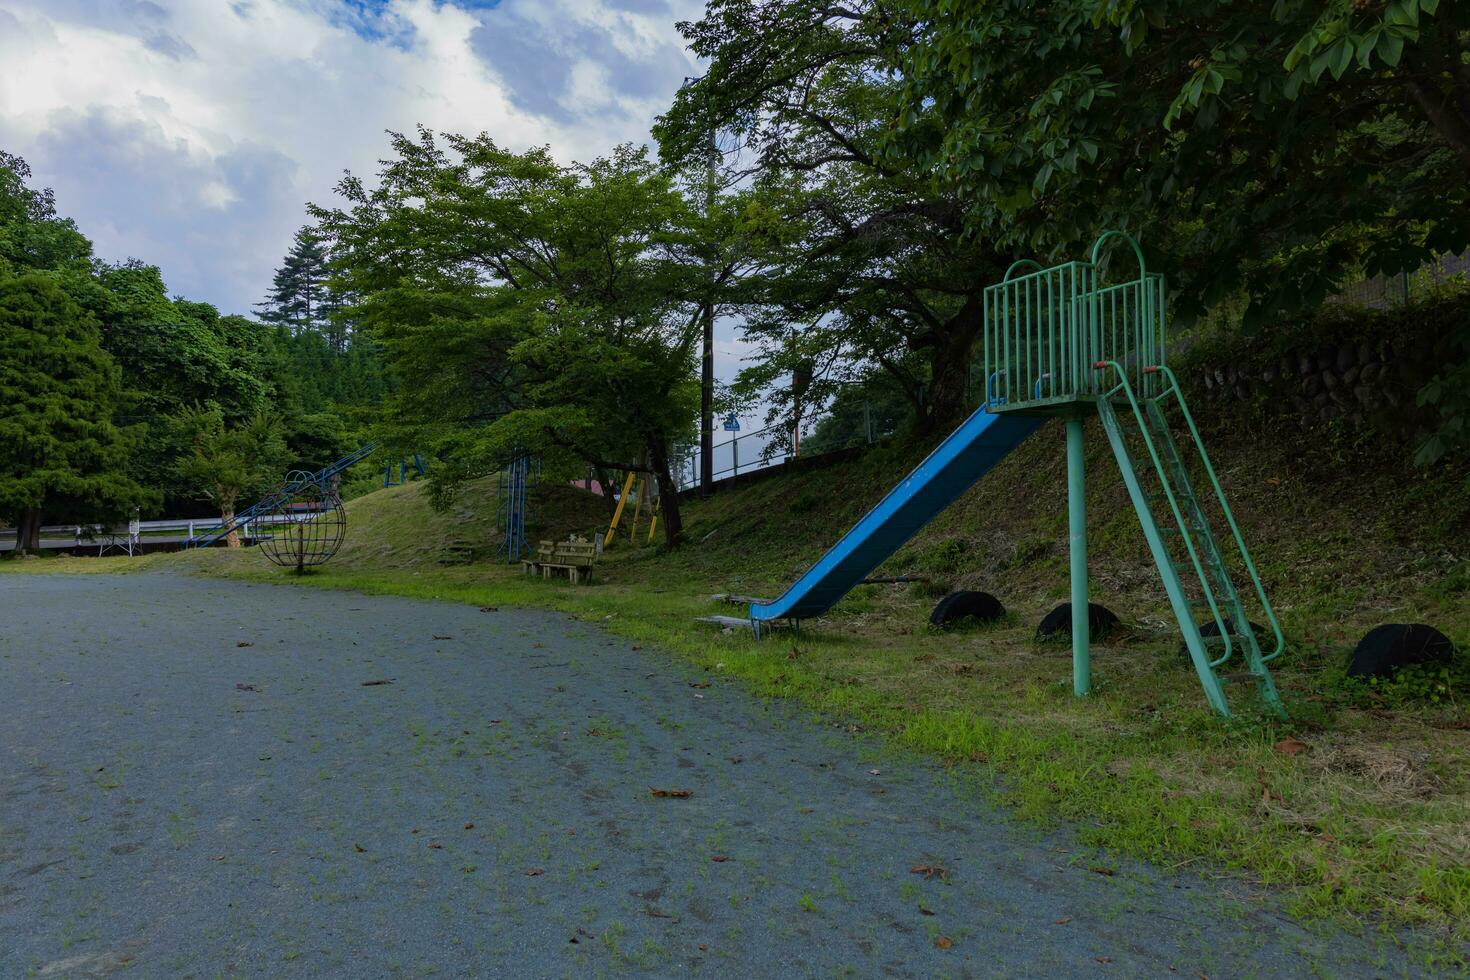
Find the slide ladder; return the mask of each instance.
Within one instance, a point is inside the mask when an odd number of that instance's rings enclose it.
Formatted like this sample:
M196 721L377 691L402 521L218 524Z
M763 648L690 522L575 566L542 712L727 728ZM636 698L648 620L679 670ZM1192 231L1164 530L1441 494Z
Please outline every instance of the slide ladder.
M352 453L311 474L304 474L293 479L288 478L285 484L250 507L235 514L232 519L211 532L194 538L188 547L210 547L231 533L250 524L252 520L271 511L282 498L290 496L304 487L314 484L324 484L334 476L367 457L376 449L376 442L371 442Z
M1266 708L1280 716L1286 715L1267 665L1284 651L1284 638L1174 374L1166 367L1145 367L1143 373L1147 390L1141 398L1118 361L1099 361L1093 366L1115 383L1101 391L1097 403L1102 422L1208 702L1220 714L1229 716L1225 683L1254 683ZM1237 570L1244 572L1273 634L1272 651L1264 654L1226 557L1231 543L1238 557ZM1171 404L1177 409L1196 453L1207 486L1203 500L1190 477L1186 458L1173 434L1165 410ZM1225 550L1221 546L1221 536L1212 530L1205 506L1212 497L1228 531ZM1214 623L1214 636L1201 628Z

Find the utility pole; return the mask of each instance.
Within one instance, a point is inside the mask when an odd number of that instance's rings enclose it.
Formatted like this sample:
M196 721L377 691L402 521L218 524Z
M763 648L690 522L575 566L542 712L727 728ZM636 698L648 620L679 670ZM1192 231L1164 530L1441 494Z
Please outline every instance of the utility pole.
M710 254L706 259L707 289L703 311L703 347L701 401L701 458L700 491L703 497L711 493L713 480L713 458L714 342L716 255ZM707 159L705 214L708 229L712 230L716 187L717 149L715 133L711 128Z

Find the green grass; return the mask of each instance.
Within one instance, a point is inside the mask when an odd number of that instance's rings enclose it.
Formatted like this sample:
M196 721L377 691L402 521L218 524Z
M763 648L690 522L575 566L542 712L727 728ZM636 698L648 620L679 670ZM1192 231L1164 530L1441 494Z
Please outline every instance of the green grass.
M649 651L740 680L759 696L794 699L844 727L880 734L892 749L947 761L1025 819L1044 825L1070 823L1082 842L1173 867L1229 874L1281 889L1290 908L1306 919L1418 928L1428 950L1454 950L1470 936L1470 746L1462 671L1451 675L1439 700L1350 686L1341 677L1347 652L1367 628L1382 621L1433 622L1463 646L1470 637L1470 572L1450 544L1469 539L1464 471L1418 474L1380 459L1315 459L1293 433L1216 429L1206 437L1290 640L1276 677L1293 718L1286 724L1253 714L1251 693L1231 692L1242 717L1226 724L1207 712L1197 680L1178 653L1178 640L1106 447L1093 431L1088 473L1094 597L1118 611L1130 628L1094 647L1095 692L1082 701L1071 697L1069 647L1035 642L1033 624L1066 591L1065 492L1060 432L1047 427L900 551L883 572L931 575L929 585L861 587L826 617L761 642L694 623L695 616L736 611L710 602L712 592L773 594L820 554L915 461L922 448L884 447L841 466L791 474L687 506L688 544L675 552L620 543L605 556L589 588L532 579L490 562L443 568L434 559L464 517L433 514L418 483L353 500L349 548L317 573L297 578L247 552L3 564L83 571L176 566L222 575L498 606L548 607L595 622ZM1011 614L995 626L947 634L929 630L925 618L936 597L953 588L983 588L1001 595ZM535 502L532 537L590 529L606 518L601 503L557 487ZM494 521L493 482L462 495L460 505L485 535ZM1272 747L1286 736L1304 741L1308 751L1287 756Z

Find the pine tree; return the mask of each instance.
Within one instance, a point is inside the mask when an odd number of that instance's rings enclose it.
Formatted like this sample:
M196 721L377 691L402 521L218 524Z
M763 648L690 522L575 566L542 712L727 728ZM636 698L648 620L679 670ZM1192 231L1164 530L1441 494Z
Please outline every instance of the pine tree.
M314 228L307 226L296 231L292 245L281 266L274 274L271 288L265 300L258 305L263 320L287 326L294 333L311 330L330 334L332 326L329 317L338 304L326 286L328 257L319 234Z
M118 519L154 496L128 476L129 454L138 433L117 428L112 421L120 391L120 370L102 347L99 326L49 276L35 273L0 280L0 426L0 512L17 520L17 551L23 554L40 546L40 528L46 519L83 522Z

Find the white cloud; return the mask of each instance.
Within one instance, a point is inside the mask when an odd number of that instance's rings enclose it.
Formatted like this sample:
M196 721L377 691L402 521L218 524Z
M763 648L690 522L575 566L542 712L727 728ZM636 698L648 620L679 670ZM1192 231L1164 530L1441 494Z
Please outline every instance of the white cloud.
M28 159L40 183L55 186L61 210L76 219L106 260L135 256L160 265L173 291L245 312L262 294L310 199L325 202L344 168L370 175L386 150L385 128L410 132L418 123L439 130L489 134L510 148L549 143L562 159L591 157L622 141L647 139L648 126L690 69L673 23L697 14L697 1L508 0L496 8L468 9L438 0L393 0L376 13L337 0L0 0L0 147Z

